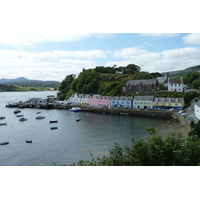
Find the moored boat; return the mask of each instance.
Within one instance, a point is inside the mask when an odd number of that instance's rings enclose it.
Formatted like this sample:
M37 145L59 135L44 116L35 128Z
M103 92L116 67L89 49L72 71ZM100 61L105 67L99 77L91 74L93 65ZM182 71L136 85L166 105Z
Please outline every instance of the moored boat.
M23 117L25 115L22 114L20 114L15 116L19 117Z
M81 108L79 107L73 107L69 110L75 112L81 111Z
M32 140L26 140L26 143L32 143Z
M0 120L3 119L5 119L7 117L1 116L0 115Z
M22 111L20 110L16 110L15 109L14 114L20 113Z
M5 125L7 125L7 122L3 123L0 123L0 126Z
M49 121L49 123L57 123L58 121L59 120L55 120L53 121Z
M58 129L58 127L51 127L51 130Z
M129 113L119 113L122 115L129 115Z
M78 118L76 120L77 122L81 120L82 119Z
M4 143L0 143L0 145L6 145L10 143L8 142L2 142Z
M18 120L20 121L27 121L27 118L23 118L23 117Z
M46 117L44 116L36 116L36 119L44 119Z

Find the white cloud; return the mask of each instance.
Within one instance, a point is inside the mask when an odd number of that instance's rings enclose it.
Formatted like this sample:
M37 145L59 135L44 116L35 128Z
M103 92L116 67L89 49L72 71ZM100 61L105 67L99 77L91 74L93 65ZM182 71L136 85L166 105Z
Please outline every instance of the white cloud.
M131 48L122 49L115 53L114 56L116 58L130 59L132 60L139 61L143 59L144 59L144 55L145 56L145 60L147 63L150 59L150 61L153 59L158 59L159 57L159 53L155 52L151 52L135 47Z
M194 33L187 35L183 37L183 39L184 43L189 44L196 45L200 45L200 34L198 33Z
M92 33L7 33L1 32L0 35L0 44L11 46L16 48L21 49L25 47L34 47L39 44L46 43L66 42L76 42L90 37L94 37L98 39L99 39L111 37L115 34L106 33L104 34L100 33L96 34Z
M81 59L94 59L103 58L107 57L107 54L110 54L110 51L93 50L87 51L59 51L45 52L35 53L18 50L0 50L0 63L5 62L21 62L19 63L28 62L48 62L50 61L55 62L59 60L60 59L66 58Z
M53 80L62 81L65 77L65 76L69 74L73 74L77 75L81 72L83 68L87 69L92 68L95 66L95 62L88 60L77 60L63 59L56 63L50 62L27 63L8 63L0 64L1 78L5 77L6 78L17 78L23 76L29 79L44 80Z
M51 42L71 42L78 41L89 37L93 34L85 33L37 33L39 34L35 33L33 34L31 33L0 33L0 44L7 45L19 48L22 48L26 46L32 46L43 43Z
M125 66L129 64L135 64L140 66L142 71L155 72L162 72L179 70L183 69L187 67L198 65L200 62L200 48L195 48L187 47L189 48L184 48L168 50L163 51L159 53L160 52L152 52L137 48L130 48L122 49L118 51L114 54L114 57L122 60L118 60L106 63L106 66L111 66L115 64L119 66Z
M81 72L83 68L87 69L92 68L96 65L94 60L100 58L105 57L108 52L104 52L99 50L83 51L57 51L36 53L32 53L24 51L16 50L0 50L0 63L1 77L11 78L15 78L23 76L30 79L44 79L45 76L49 80L57 80L62 81L67 74L73 74L77 75Z
M149 37L174 37L180 35L177 33L142 33L138 35Z
M53 51L53 54L57 57L65 58L63 57L70 58L74 58L91 59L104 58L108 55L105 55L110 52L104 52L100 50L91 50L89 51Z

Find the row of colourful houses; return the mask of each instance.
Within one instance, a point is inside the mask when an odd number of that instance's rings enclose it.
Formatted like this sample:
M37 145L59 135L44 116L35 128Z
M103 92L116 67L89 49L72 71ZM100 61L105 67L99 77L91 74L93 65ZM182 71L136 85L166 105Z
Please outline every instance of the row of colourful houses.
M96 94L92 95L86 94L73 94L67 101L73 105L79 105L77 106L85 105L93 107L115 108L126 108L131 109L129 108L144 109L156 109L167 110L169 109L180 110L183 108L184 104L184 98L169 98L149 96L103 96Z

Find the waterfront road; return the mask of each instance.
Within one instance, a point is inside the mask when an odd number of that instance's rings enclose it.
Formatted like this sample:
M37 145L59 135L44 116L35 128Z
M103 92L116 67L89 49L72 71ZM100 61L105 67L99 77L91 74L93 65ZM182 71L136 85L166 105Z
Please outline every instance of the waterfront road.
M194 111L194 107L195 101L192 101L191 104L191 106L187 108L187 111L188 115L189 115L193 118L194 122L195 123L196 123L200 120L195 116Z

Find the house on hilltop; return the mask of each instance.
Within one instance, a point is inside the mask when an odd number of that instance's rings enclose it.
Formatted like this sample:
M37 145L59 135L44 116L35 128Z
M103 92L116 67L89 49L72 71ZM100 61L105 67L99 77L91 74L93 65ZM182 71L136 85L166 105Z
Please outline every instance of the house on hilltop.
M183 83L182 77L180 78L174 79L170 79L169 77L168 82L168 91L181 92L185 91L186 87Z

